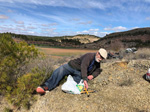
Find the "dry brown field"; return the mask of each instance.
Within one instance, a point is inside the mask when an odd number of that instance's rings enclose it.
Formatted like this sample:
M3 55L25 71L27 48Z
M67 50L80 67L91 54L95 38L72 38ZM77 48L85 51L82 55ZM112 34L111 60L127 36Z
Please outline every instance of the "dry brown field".
M37 47L39 50L39 51L43 52L46 56L51 56L55 58L60 58L65 56L69 56L80 55L90 52L97 52L97 50L93 50L81 49L70 49L56 48L51 48Z

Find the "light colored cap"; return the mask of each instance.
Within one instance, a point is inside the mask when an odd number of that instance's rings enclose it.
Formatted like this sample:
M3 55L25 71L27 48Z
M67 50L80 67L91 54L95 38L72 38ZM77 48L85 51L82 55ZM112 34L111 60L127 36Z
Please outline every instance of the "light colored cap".
M107 58L107 54L108 54L106 50L102 48L100 48L98 52L99 52L101 56L105 59Z

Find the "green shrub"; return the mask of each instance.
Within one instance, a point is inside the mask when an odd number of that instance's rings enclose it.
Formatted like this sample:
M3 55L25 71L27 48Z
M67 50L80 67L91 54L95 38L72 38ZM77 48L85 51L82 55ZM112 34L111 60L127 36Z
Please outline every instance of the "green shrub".
M39 54L38 50L33 46L28 46L28 44L24 42L19 43L15 43L11 37L11 36L7 34L3 34L1 35L0 36L0 78L0 92L1 94L5 94L5 92L10 91L11 91L11 88L15 87L15 83L18 77L20 77L21 74L18 74L19 69L27 63L32 59L36 58Z
M5 107L4 110L4 112L13 112L13 110L9 108Z
M47 79L50 75L50 74L45 77L45 70L41 70L37 68L33 68L31 73L24 74L24 75L18 78L16 84L16 88L13 89L10 96L10 94L7 94L7 99L13 104L18 107L21 107L22 106L26 108L27 109L29 109L31 105L31 102L34 102L36 100L33 94L33 93L37 86L41 84L41 82L44 82L46 78Z
M11 103L19 107L22 106L29 108L30 106L30 101L34 101L36 99L33 97L33 93L36 87L42 83L46 78L50 76L51 72L47 72L47 68L42 68L42 69L37 66L37 67L34 66L32 70L29 73L24 71L25 72L20 72L29 62L32 63L32 61L41 55L41 54L34 46L30 46L25 42L15 43L9 34L1 34L0 37L0 81L0 94L5 96Z

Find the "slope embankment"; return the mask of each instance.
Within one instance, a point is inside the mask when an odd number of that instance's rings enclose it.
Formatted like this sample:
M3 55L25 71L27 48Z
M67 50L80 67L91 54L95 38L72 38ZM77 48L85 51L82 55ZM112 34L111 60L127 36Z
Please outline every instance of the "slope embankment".
M42 96L37 95L38 99L36 103L31 107L30 112L63 112L67 111L72 112L104 112L149 112L150 110L150 104L149 106L150 99L149 95L150 91L150 83L143 78L144 74L146 73L148 68L150 64L150 60L132 60L130 61L111 61L104 63L102 63L102 67L103 71L102 72L98 77L91 81L89 81L89 86L92 90L93 89L97 91L95 93L91 93L89 98L86 94L77 95L69 94L68 94L61 91L61 86L59 86L55 89L54 90L47 93L46 95Z

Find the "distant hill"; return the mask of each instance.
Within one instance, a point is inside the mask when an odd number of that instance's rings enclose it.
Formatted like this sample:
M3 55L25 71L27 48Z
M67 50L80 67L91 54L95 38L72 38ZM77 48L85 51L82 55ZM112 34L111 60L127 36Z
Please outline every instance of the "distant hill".
M47 46L62 47L67 47L80 48L80 46L87 43L91 43L100 39L101 38L94 35L85 34L81 34L73 36L67 36L51 37L35 36L29 35L25 35L19 34L9 33L11 34L13 39L17 42L19 42L23 40L27 42L29 44L33 44L43 46Z
M118 32L109 34L102 38L98 37L93 35L83 34L72 36L66 36L50 37L38 36L26 35L16 34L10 33L15 41L19 41L24 40L29 44L33 44L41 46L61 47L79 48L90 49L98 49L101 47L108 49L117 50L122 49L120 48L137 47L135 48L144 47L150 47L150 27L146 27L148 28L139 28L127 31L122 32Z
M135 47L139 48L140 47L150 47L150 27L146 27L148 28L139 28L123 32L120 32L112 33L100 39L99 40L92 43L87 43L89 44L82 45L82 48L90 48L97 49L101 47L108 49L119 50L120 48Z
M92 35L83 35L79 34L81 35L76 35L71 38L74 39L79 39L80 42L85 44L86 43L91 43L100 39L99 37Z

